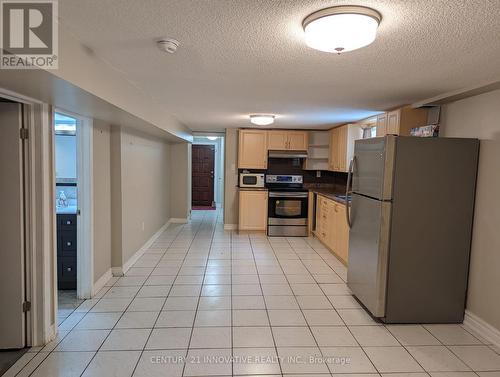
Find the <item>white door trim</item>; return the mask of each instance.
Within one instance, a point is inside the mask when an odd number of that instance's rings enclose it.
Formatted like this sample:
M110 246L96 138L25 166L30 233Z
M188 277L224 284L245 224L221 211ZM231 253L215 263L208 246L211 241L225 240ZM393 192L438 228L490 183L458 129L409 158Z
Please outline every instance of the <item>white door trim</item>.
M78 207L79 213L77 217L77 296L81 299L88 299L92 297L93 282L94 278L93 253L94 236L93 227L93 120L61 109L57 109L54 111L77 119L77 129L76 133L77 141L77 185Z
M25 146L26 154L25 172L26 182L26 206L28 210L26 214L26 252L27 256L26 277L26 300L31 301L31 309L27 314L27 346L38 346L48 343L56 336L57 296L56 277L54 273L56 269L55 252L54 254L56 235L55 231L54 194L55 177L53 165L53 141L52 110L50 106L39 101L0 87L0 96L18 102L25 104L25 125L29 133L28 140Z

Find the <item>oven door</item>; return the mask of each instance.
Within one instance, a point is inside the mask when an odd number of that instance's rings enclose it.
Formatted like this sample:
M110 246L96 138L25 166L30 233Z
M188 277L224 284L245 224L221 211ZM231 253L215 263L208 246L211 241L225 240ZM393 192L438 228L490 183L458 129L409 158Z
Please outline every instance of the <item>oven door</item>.
M269 192L268 213L268 218L269 225L307 225L308 209L308 192Z

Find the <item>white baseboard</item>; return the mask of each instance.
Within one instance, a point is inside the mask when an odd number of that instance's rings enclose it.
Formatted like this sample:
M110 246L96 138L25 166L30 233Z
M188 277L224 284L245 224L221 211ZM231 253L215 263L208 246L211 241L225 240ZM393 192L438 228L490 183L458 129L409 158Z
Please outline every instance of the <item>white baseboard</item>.
M122 277L124 275L123 268L121 267L113 267L111 268L112 276L117 277Z
M482 338L486 341L492 344L498 348L500 348L500 330L494 327L476 315L467 310L466 310L463 324L467 329L476 334Z
M91 296L94 297L96 293L100 291L110 279L113 275L111 267L93 284Z
M170 221L170 223L183 224L184 224L188 223L188 219L186 218L171 218Z
M224 224L224 230L237 230L238 228L238 224Z
M154 242L167 228L172 222L171 218L167 223L162 226L145 244L126 261L120 269L119 271L117 267L112 268L113 272L113 276L122 276L129 270L132 266L145 252ZM120 275L114 273L121 273Z

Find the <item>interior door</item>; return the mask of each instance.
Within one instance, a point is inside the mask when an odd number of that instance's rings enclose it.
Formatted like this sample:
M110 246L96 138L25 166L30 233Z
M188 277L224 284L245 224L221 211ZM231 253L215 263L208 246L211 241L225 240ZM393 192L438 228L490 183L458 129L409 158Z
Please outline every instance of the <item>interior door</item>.
M213 206L214 202L214 171L215 149L215 145L192 145L192 204L196 206Z
M0 103L0 206L2 214L0 218L0 251L1 255L0 272L0 349L23 348L25 344L25 314L23 310L23 304L25 297L25 280L24 261L25 257L24 242L24 226L23 205L24 201L23 186L23 159L22 142L20 138L20 130L22 126L22 105L17 103L5 103Z

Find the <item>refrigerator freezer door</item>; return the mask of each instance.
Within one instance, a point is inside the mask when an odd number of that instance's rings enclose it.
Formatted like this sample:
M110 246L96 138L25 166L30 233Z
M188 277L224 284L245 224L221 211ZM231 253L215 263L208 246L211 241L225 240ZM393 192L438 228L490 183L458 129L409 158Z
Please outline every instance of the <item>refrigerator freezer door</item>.
M352 191L356 193L380 200L392 200L392 185L396 138L395 136L387 136L385 137L357 140L355 144L353 172Z
M352 225L349 238L349 261L347 283L352 292L375 317L385 317L387 272L391 203L368 198L354 193L352 199L351 219Z

